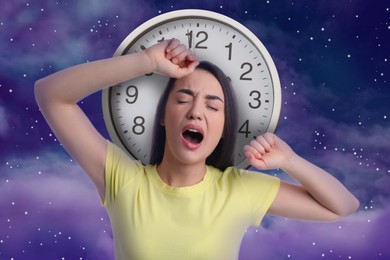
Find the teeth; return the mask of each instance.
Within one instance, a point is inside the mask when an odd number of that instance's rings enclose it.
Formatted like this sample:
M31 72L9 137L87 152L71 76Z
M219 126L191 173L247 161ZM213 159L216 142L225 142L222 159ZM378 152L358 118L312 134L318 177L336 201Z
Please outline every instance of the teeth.
M188 131L196 133L199 133L199 131L194 129L188 129Z

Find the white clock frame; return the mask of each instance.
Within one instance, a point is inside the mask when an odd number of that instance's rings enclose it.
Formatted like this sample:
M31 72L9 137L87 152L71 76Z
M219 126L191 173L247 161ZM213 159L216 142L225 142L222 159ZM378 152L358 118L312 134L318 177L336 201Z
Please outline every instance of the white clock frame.
M205 59L214 63L222 69L231 79L236 94L239 107L239 133L246 135L244 140L241 134L237 137L236 148L235 165L240 168L246 168L250 166L247 162L242 152L242 146L255 137L266 132L274 132L279 119L281 107L281 89L278 74L274 63L269 53L259 39L248 29L238 22L224 15L210 11L194 9L185 9L162 14L147 21L131 32L120 45L113 56L124 55L128 53L136 52L151 46L159 40L166 39L175 30L187 29L187 34L176 34L172 35L187 45L200 60ZM130 156L147 164L149 160L152 136L153 120L146 122L145 118L149 119L154 118L155 106L151 110L150 105L156 105L168 78L161 75L155 74L151 76L146 75L122 83L104 90L102 97L104 118L108 132L114 142L128 152ZM221 62L220 57L227 54L230 62L232 57L233 43L221 45L222 49L214 48L211 52L204 50L208 48L204 45L209 39L209 32L204 30L216 30L214 34L223 33L235 40L235 44L241 44L234 52L236 59L229 66L229 62ZM137 108L145 111L138 110L137 113L147 113L147 115L124 119L121 119L136 111L121 112L122 108L114 108L112 104L121 102L124 92L124 87L126 87L127 102L130 98L139 99L139 104ZM242 118L252 117L256 121L258 116L261 122L255 123L255 127L249 126L249 119L243 122ZM241 85L251 85L252 89L246 90L247 86L240 88L237 80L238 74L245 83ZM134 133L141 132L143 136L135 134L129 136L129 120L133 122L132 129ZM202 30L195 34L188 28ZM240 65L236 69L245 71L238 72L230 67ZM258 85L267 91L260 93ZM138 84L143 84L141 91L137 89ZM261 105L265 106L260 115L259 111ZM187 21L186 25L177 23L179 21ZM199 38L197 45L193 44L195 38ZM131 86L134 94L128 94ZM247 58L252 62L241 62ZM246 108L242 103L249 105L250 109ZM137 139L132 145L130 139ZM208 21L208 23L202 23L198 20ZM132 147L137 147L135 151L131 151ZM158 89L154 85L162 85ZM258 53L253 57L249 54ZM128 129L122 128L127 124ZM114 94L115 88L119 91ZM162 30L161 25L166 25ZM142 90L143 96L139 95ZM134 46L140 43L139 47Z

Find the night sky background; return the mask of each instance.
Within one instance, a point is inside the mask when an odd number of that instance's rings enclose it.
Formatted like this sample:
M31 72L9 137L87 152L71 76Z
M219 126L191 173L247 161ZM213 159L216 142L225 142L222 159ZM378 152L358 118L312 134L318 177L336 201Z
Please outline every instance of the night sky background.
M30 1L2 1L0 9L0 259L113 259L113 244L110 223L93 185L63 149L42 117L34 99L33 86L37 79L70 66L111 56L125 37L141 23L159 14L179 9L198 8L219 12L239 21L259 37L274 59L280 76L282 89L282 111L276 133L288 142L299 154L329 171L346 185L362 203L356 214L334 223L318 223L297 221L276 217L266 217L261 228L249 228L244 238L240 253L240 260L261 259L390 259L390 124L390 90L389 86L390 32L390 1L341 0L297 1L255 0L233 1L212 0L164 1L87 0L83 1ZM81 105L97 128L108 138L101 109L101 92L84 99ZM286 174L276 170L268 172L288 181Z

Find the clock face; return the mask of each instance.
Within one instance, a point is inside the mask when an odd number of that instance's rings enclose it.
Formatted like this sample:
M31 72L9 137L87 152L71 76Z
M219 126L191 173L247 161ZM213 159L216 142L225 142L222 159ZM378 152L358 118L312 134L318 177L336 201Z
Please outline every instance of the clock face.
M268 131L274 132L279 118L281 102L281 94L279 78L274 64L268 52L258 38L245 27L232 19L214 12L199 10L180 10L160 15L146 22L134 30L121 44L114 55L115 56L139 52L163 40L175 38L188 47L197 56L198 60L207 60L219 66L231 80L238 102L239 116L236 146L235 165L240 168L245 168L249 166L242 151L243 146L259 135ZM152 73L121 83L103 91L103 109L105 122L113 142L125 149L131 156L145 164L149 163L150 156L153 124L158 101L168 81L168 77L155 73Z

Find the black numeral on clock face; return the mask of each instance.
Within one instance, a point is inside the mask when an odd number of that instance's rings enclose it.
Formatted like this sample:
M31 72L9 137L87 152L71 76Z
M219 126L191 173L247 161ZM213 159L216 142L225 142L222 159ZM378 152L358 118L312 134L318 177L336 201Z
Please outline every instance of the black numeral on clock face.
M250 92L249 96L253 98L253 102L248 102L250 108L255 109L259 108L261 106L261 102L260 97L261 99L261 94L258 90L254 90Z
M138 116L134 118L133 122L134 124L132 128L133 133L137 135L142 135L145 131L145 125L144 127L145 122L145 118L141 116Z
M245 69L246 67L246 71L240 76L240 80L252 80L252 78L251 77L247 77L247 75L251 72L253 68L251 63L247 62L245 62L241 65L241 69Z
M131 85L126 88L126 94L128 98L126 98L126 102L130 104L134 104L137 101L138 97L138 90L136 86L132 85Z
M249 138L248 137L251 133L251 131L249 129L249 120L246 120L243 125L239 128L238 133L243 134L245 134L245 138Z
M228 60L231 60L232 56L232 43L230 42L229 44L224 47L227 48L228 48Z
M206 42L208 38L208 33L204 31L200 31L196 34L196 38L200 38L200 42L199 40L195 45L195 48L200 49L207 49L208 47L202 44ZM190 50L192 48L193 38L193 31L191 30L186 33L186 35L188 38L188 46Z

